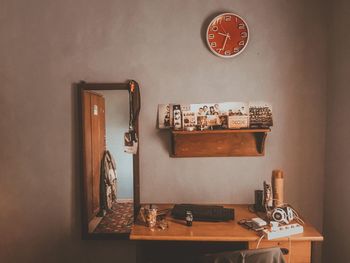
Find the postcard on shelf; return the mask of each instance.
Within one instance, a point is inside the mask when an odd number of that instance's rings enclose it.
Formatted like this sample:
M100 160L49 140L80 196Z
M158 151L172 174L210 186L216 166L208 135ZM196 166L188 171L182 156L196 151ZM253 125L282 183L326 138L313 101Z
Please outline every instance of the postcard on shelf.
M186 130L191 131L195 130L216 129L236 129L257 128L268 128L273 125L272 116L272 109L271 105L265 102L250 102L249 104L244 102L225 102L221 103L212 103L190 104L158 104L158 127L161 129L173 128L175 130Z
M215 115L219 115L219 104L209 103L206 103L202 104L192 104L190 105L191 111L192 111L196 112L197 116L202 116Z
M159 129L167 129L172 127L172 114L171 105L169 104L159 104L158 107L158 125Z
M194 130L197 124L197 117L195 112L189 111L183 111L182 116L182 125L183 129L188 130Z
M249 116L239 115L230 115L232 116L228 116L228 128L231 129L236 129L249 128Z
M175 104L177 105L173 105L172 110L173 108L173 126L175 130L181 130L182 128L182 122L181 105L179 104Z
M226 115L220 115L219 117L220 125L221 129L228 129L228 116Z
M200 131L201 130L205 130L209 128L208 124L207 123L207 116L201 116L197 115L197 125Z
M209 115L205 116L207 117L207 125L210 126L219 126L220 124L220 120L218 115Z
M272 126L273 126L272 110L272 106L269 104L265 102L251 102L250 101L249 106L250 127L251 128L268 128Z
M221 126L223 126L230 129L239 129L248 128L249 126L249 116L248 112L249 108L247 103L241 102L233 102L231 103L222 103L223 115L221 116L227 116L225 120L221 118L225 124Z

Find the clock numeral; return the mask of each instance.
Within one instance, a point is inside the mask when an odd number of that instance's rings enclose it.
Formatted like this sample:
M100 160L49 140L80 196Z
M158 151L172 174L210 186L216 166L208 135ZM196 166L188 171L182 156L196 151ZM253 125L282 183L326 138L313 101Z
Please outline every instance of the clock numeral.
M241 32L240 36L243 38L247 38L248 36L247 32Z
M214 34L209 34L208 37L210 39L214 39Z
M244 40L240 41L238 43L239 46L244 46L245 44Z
M212 29L212 31L216 32L217 30L218 32L218 26L213 26Z
M235 47L233 51L235 53L239 52L240 50L240 48L239 47Z
M229 50L227 50L223 53L226 55L231 55L231 51Z
M216 21L216 23L221 24L222 22L222 17L219 17Z
M238 24L238 29L245 29L246 28L245 24L241 23Z
M216 42L211 42L210 45L212 47L216 47L216 45L217 47Z
M231 21L231 16L225 16L225 21Z

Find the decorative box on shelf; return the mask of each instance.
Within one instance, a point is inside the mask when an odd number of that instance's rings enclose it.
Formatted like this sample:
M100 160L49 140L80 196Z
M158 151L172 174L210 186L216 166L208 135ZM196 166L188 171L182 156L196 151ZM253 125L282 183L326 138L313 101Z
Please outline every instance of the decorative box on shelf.
M237 130L214 130L192 131L181 131L171 130L171 157L214 157L237 156L264 156L264 148L266 136L270 129L241 129Z

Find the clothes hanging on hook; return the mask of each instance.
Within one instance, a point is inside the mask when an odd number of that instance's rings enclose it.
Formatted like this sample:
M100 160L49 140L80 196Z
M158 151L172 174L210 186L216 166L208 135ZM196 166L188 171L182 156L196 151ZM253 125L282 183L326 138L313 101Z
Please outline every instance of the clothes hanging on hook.
M101 165L100 194L100 209L101 207L100 215L104 215L106 211L111 210L113 203L117 201L117 177L116 164L115 160L110 152L106 150L101 161Z

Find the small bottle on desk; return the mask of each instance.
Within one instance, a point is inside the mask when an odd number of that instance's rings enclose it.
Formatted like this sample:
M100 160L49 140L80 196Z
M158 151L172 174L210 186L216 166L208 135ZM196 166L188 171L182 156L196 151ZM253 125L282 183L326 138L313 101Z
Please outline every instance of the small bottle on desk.
M191 211L186 211L186 225L188 226L192 226L193 219L193 215Z

